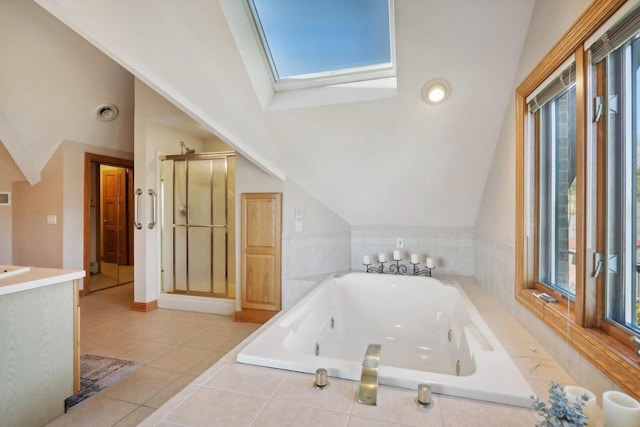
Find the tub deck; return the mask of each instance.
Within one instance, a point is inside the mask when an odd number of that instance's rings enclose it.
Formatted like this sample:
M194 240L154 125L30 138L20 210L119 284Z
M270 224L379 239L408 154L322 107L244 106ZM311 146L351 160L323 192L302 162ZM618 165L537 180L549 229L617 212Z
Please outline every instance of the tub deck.
M513 427L529 427L539 421L531 409L437 394L433 394L434 408L426 409L417 407L414 402L416 391L382 385L378 388L378 406L361 405L355 402L358 382L329 377L331 384L327 390L319 391L313 388L314 375L236 363L236 355L266 329L267 324L254 333L146 419L140 426L147 427L171 424L188 425L200 425L206 419L238 426L265 425L314 425L320 422L327 426L363 426L385 424L432 426L472 425L478 427L508 426ZM511 314L472 277L450 277L460 283L477 306L485 319L495 328L495 332L506 347L528 381L539 395L545 397L550 379L565 384L576 383ZM603 421L600 417L594 425L601 426ZM269 324L279 319L281 314Z

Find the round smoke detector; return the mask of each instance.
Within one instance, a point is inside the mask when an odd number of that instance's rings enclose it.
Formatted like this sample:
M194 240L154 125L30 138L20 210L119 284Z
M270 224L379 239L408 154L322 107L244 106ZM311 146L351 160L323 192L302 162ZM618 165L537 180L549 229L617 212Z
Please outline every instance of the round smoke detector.
M112 121L119 115L119 111L116 105L112 104L104 104L99 106L96 110L96 118L101 121L107 122Z

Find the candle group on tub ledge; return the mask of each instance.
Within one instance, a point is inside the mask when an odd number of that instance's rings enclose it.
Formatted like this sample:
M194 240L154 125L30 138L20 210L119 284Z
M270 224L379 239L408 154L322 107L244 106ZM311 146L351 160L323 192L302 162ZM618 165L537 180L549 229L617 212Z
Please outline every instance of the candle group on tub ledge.
M609 390L602 393L603 427L636 427L640 426L640 402L628 395L619 391ZM587 426L596 425L595 421L597 418L597 407L596 396L589 390L579 386L567 385L564 389L568 402L572 403L586 395L586 399L584 402L583 413L588 417Z
M434 258L430 257L425 257L425 269L422 270L418 267L420 258L418 254L414 253L410 254L410 262L413 266L413 271L409 272L406 265L401 264L402 259L402 252L398 250L394 250L392 255L393 260L390 264L386 273L393 274L405 274L431 276L432 274L432 270L436 268ZM373 267L371 258L368 254L363 256L363 264L366 268L366 272L384 274L385 272L385 263L387 263L387 254L383 252L379 252L377 258L378 267Z

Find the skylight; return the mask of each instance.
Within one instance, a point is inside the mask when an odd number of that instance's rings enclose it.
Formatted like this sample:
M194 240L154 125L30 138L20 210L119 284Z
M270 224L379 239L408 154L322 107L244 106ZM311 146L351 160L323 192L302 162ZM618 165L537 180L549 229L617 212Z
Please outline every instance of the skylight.
M268 61L271 68L275 90L282 90L366 80L394 76L393 29L392 0L247 0Z

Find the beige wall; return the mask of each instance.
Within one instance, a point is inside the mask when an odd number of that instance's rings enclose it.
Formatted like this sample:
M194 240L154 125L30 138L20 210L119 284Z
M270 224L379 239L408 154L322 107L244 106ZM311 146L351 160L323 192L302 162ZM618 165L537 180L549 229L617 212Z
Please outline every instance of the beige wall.
M13 233L13 263L19 265L59 268L63 267L63 195L63 157L62 148L59 147L44 168L41 181L33 187L26 182L14 182L12 188L13 207L12 211ZM55 215L57 224L47 224L47 215Z
M84 163L85 153L90 153L129 160L133 160L133 153L116 150L102 146L98 146L69 140L64 140L61 145L63 152L63 166L60 170L63 176L63 191L62 195L64 216L63 221L63 242L62 246L63 260L63 268L83 270L84 266L84 235L82 231L84 226Z
M0 265L12 265L12 213L13 205L7 206L0 206ZM12 184L10 180L1 176L0 177L0 192L12 192Z
M84 222L84 156L86 152L132 160L133 154L73 141L63 141L60 145L43 171L41 183L31 186L25 181L14 182L12 186L13 197L12 216L12 264L76 269L83 270ZM47 224L47 215L57 215L57 224L53 225Z

